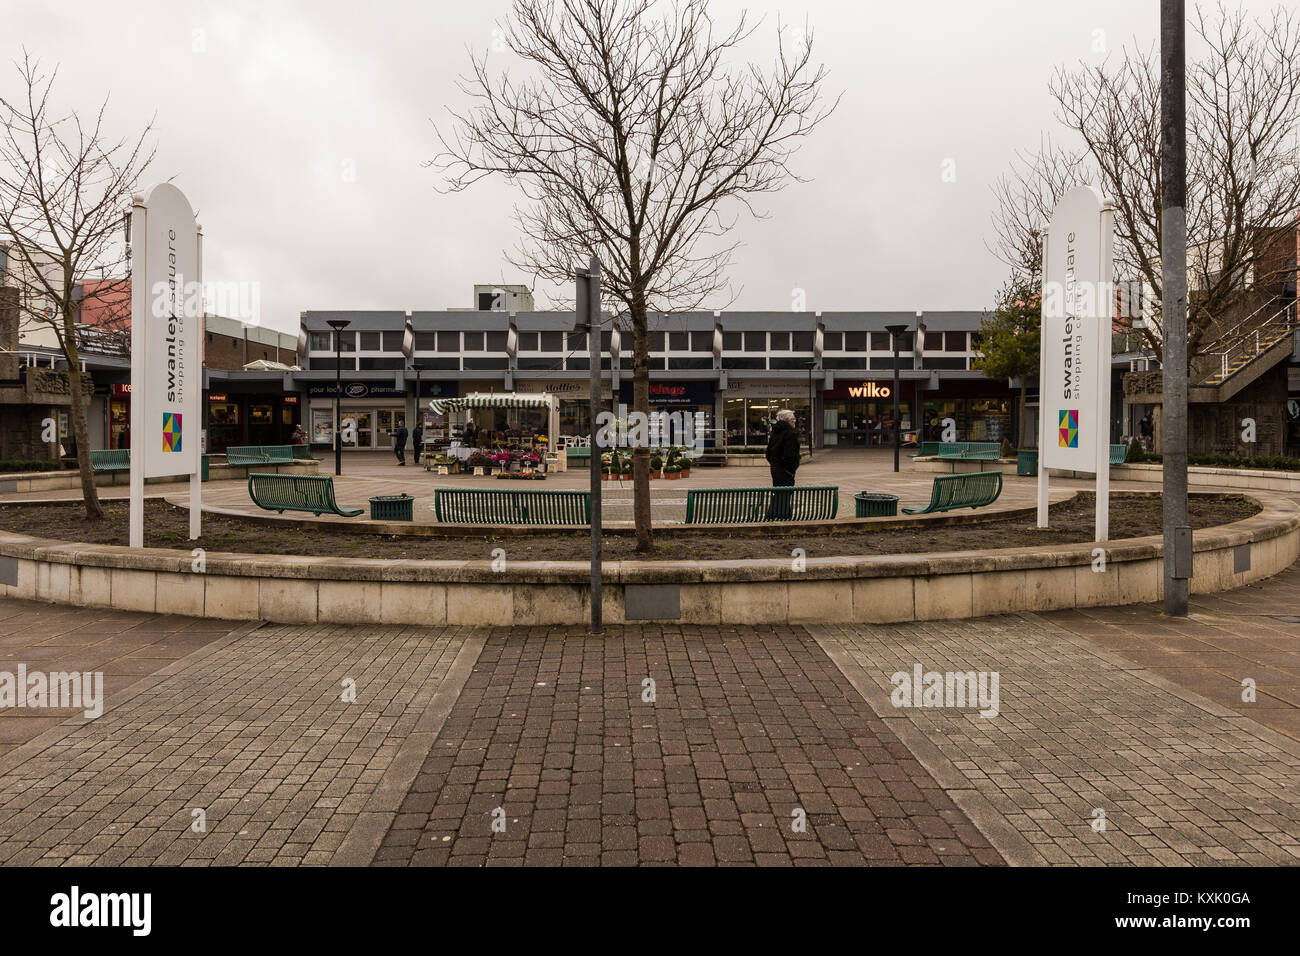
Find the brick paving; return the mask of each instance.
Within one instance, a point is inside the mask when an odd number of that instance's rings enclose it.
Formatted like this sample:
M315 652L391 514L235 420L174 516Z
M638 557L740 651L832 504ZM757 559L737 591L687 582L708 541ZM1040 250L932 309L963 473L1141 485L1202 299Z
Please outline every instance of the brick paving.
M821 626L809 628L874 707L957 797L969 791L983 808L976 818L988 832L1000 826L1007 839L994 842L1016 862L1089 865L1294 864L1300 861L1300 746L1036 615L882 626ZM1000 676L1000 712L986 719L968 708L893 708L891 674L911 671L917 662L927 671L997 671ZM1106 813L1103 833L1092 827L1098 809Z
M335 861L388 785L405 790L406 781L391 773L408 737L418 742L421 758L434 734L414 734L467 637L460 629L303 627L247 624L243 630L162 670L151 685L113 701L100 718L61 726L0 759L0 862L7 864L321 864ZM341 700L344 679L356 681L356 703ZM194 809L206 812L206 831L193 832ZM361 845L361 863L374 852Z
M1187 619L1165 618L1158 604L1058 612L1043 615L1046 619L1215 702L1292 738L1300 741L1300 563L1269 580L1228 592L1192 596ZM1254 680L1254 701L1243 700L1243 680Z
M802 628L737 629L647 626L615 628L599 639L572 629L494 631L375 859L380 865L737 864L780 865L902 863L959 865L1001 863L999 854L874 714ZM806 813L806 832L794 831L795 811ZM643 701L646 678L654 680L654 702Z

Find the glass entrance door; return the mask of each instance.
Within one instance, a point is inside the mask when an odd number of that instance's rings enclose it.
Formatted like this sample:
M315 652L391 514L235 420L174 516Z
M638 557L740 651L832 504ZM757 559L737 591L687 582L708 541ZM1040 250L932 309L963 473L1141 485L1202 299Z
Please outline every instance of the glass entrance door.
M342 425L343 446L349 448L368 449L374 447L373 440L373 412L369 410L350 410L346 409L341 413ZM352 419L355 423L356 429L355 441L347 441L348 433L346 428L348 419Z

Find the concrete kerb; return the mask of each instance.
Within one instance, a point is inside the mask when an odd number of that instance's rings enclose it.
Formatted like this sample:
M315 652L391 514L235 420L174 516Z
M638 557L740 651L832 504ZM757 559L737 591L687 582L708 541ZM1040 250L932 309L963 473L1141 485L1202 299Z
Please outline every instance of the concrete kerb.
M170 611L218 617L349 623L362 618L373 623L482 624L514 619L517 604L556 624L584 624L590 570L585 562L511 562L505 571L493 571L491 561L384 560L206 553L203 574L194 573L190 552L59 542L0 532L0 554L17 560L17 574L0 586L0 594L84 605L154 609L161 592ZM733 561L608 562L605 568L607 622L622 622L625 586L668 584L680 588L683 623L798 623L813 620L919 620L1118 603L1140 603L1158 599L1161 580L1161 538L1152 536L1111 542L911 555L808 557L799 571L788 558ZM1262 512L1250 518L1194 534L1197 574L1192 586L1198 593L1231 588L1278 573L1300 556L1300 504L1280 496L1253 493ZM1234 549L1250 544L1249 569L1236 572ZM1091 575L1097 547L1115 575ZM180 593L185 579L204 578L204 586Z

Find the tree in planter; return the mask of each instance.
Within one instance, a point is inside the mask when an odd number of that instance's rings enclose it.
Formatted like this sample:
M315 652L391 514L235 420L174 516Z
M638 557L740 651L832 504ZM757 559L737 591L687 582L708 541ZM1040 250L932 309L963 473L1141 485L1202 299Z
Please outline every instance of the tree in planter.
M119 303L129 317L129 279L124 218L141 177L154 154L145 144L152 127L147 124L138 136L113 140L105 128L106 98L94 114L84 117L75 111L52 114L51 95L58 70L45 73L27 51L16 65L18 95L0 98L0 238L10 239L6 282L18 286L20 320L44 324L53 330L67 363L71 400L70 413L87 518L97 520L105 516L95 486L85 405L80 399L91 377L81 369L78 315L77 286L90 276L102 276L93 293L101 304Z
M1037 279L1013 278L999 291L995 308L983 316L979 333L979 355L971 362L974 368L993 380L1018 378L1020 382L1018 405L1018 447L1026 447L1025 418L1027 379L1039 372L1041 325L1041 293Z
M644 415L649 411L649 311L689 312L726 287L725 271L736 244L723 238L739 211L751 211L754 196L778 190L794 177L789 165L797 144L833 110L819 102L824 70L811 65L811 34L805 31L789 43L779 36L777 58L771 69L734 65L740 48L754 31L743 16L733 30L716 31L705 0L683 0L671 6L654 0L514 0L512 22L502 29L502 43L533 72L519 81L490 69L488 55L473 61L472 74L460 87L474 105L453 117L454 132L439 135L444 149L433 163L447 173L449 189L460 190L494 173L518 183L531 206L515 213L524 238L511 259L515 266L556 282L571 282L575 266L594 256L602 263L601 292L625 316L633 334L633 409ZM648 443L640 434L635 448L634 515L638 552L652 550Z

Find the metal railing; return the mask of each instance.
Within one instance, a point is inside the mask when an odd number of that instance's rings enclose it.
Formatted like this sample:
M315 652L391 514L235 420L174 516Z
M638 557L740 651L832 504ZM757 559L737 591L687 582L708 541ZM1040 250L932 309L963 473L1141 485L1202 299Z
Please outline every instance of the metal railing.
M1256 358L1273 347L1295 329L1296 323L1295 303L1289 303L1263 321L1255 321L1253 317L1263 310L1259 309L1224 335L1218 341L1230 343L1221 349L1202 353L1204 373L1198 378L1203 383L1217 378L1220 383L1236 371L1247 366ZM1248 326L1254 320L1253 328Z

